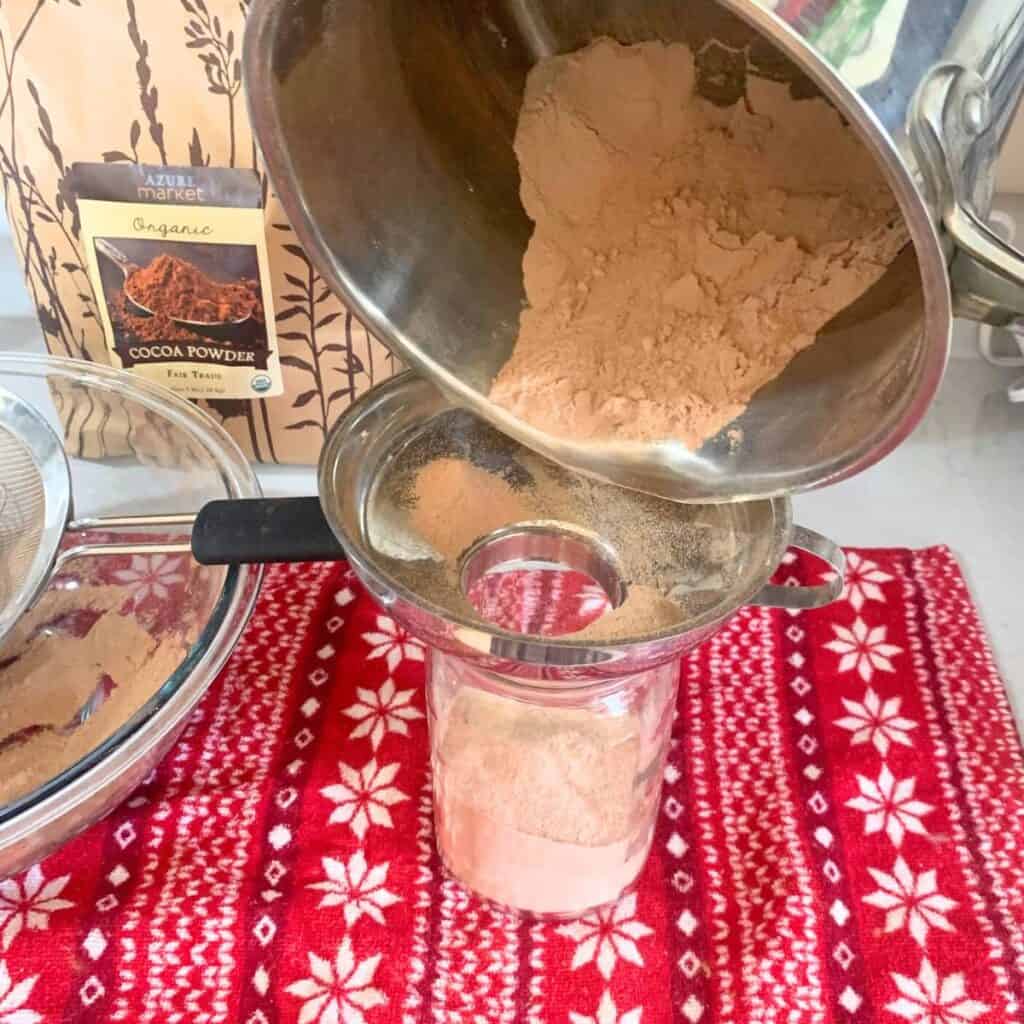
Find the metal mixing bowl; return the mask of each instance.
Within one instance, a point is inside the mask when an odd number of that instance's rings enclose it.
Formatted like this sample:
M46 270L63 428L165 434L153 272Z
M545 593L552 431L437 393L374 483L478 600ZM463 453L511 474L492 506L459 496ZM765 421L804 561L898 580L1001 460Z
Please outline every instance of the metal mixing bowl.
M132 674L129 703L108 704L119 716L96 717L113 697L102 687L55 732L47 757L66 762L60 744L81 754L48 777L29 765L30 788L18 787L0 808L0 879L18 873L115 808L154 768L184 728L189 714L222 668L253 608L262 574L258 567L201 567L184 556L158 560L102 555L68 561L39 602L59 598L61 614L28 633L27 653L41 662L36 678L44 685L93 687L97 662L79 664L61 653L59 670L49 671L50 658L89 626L96 593L101 590L107 605L143 624L155 646L153 658ZM42 412L63 440L69 459L77 517L195 511L210 499L258 497L259 484L240 450L215 422L191 404L134 375L91 364L56 358L0 354L0 384ZM0 725L26 710L8 705L15 640L9 637L0 648ZM32 738L31 727L2 737L8 745ZM96 745L81 751L82 739L96 734ZM11 749L0 742L0 758ZM11 775L0 780L10 791ZM169 541L183 539L163 531Z
M908 141L896 135L924 69L937 59L960 16L928 18L927 3L910 3L909 50L879 55L880 77L859 95L809 42L759 0L558 0L394 0L254 0L246 42L245 70L253 122L277 192L308 251L329 283L403 360L505 433L565 465L622 485L680 500L716 500L771 496L832 482L866 467L891 450L919 421L938 386L947 356L952 314L945 256ZM487 400L488 387L513 346L524 296L521 264L531 226L520 204L518 167L512 145L526 74L540 56L577 49L601 34L627 42L656 38L686 41L697 55L700 90L718 103L735 102L749 74L790 82L794 102L823 93L838 105L870 150L899 202L914 243L870 292L834 319L778 379L759 392L731 435L720 434L693 454L672 440L654 444L571 443L535 430ZM869 90L880 91L879 114L870 107Z

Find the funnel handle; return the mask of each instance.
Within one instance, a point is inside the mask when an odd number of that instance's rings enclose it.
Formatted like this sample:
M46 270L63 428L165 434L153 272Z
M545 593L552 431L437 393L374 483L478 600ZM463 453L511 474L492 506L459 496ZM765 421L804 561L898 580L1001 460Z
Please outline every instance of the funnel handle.
M770 584L763 587L748 604L756 606L782 608L795 611L819 608L831 604L839 598L844 588L846 563L845 555L839 546L824 536L805 527L795 526L789 546L807 552L829 563L835 571L834 578L826 583L807 586L787 586Z

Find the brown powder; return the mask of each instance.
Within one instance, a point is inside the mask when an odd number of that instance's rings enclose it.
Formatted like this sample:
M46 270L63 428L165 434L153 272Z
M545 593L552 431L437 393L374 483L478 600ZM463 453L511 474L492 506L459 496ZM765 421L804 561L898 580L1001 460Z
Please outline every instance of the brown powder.
M536 226L523 263L527 300L515 349L491 388L491 398L537 428L578 440L675 438L694 449L741 413L755 392L777 376L833 317L877 281L908 239L894 200L866 149L824 100L792 101L785 86L751 78L745 103L721 109L696 96L693 58L687 47L654 42L625 47L605 38L575 54L542 60L530 73L515 142L522 178L522 201Z
M25 795L92 751L148 700L182 661L189 647L181 637L165 635L159 640L135 617L122 611L127 596L124 588L83 586L72 589L50 589L16 627L0 651L0 806ZM97 706L82 722L76 719L94 700Z
M158 315L201 324L228 323L241 321L251 317L262 320L263 314L258 282L251 280L221 282L211 279L189 261L162 253L143 268L136 269L126 280L125 291L137 303Z
M432 548L445 559L455 560L479 539L505 526L537 518L535 508L526 495L513 489L504 479L461 459L443 458L429 463L417 474L414 485L414 506L410 515L411 525Z
M129 307L123 290L119 289L110 303L112 317L115 327L123 333L141 341L172 342L200 342L204 340L201 335L179 324L169 316L162 314L156 314L148 317L132 313Z
M642 585L635 585L628 588L626 600L617 608L610 610L590 625L566 638L571 640L612 641L648 635L678 626L683 616L680 607L653 587Z

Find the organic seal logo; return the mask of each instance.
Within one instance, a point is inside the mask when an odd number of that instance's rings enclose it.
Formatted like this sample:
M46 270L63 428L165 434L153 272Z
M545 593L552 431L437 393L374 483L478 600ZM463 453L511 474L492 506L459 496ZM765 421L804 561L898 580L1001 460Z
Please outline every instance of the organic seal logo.
M263 393L268 391L272 386L272 380L270 376L266 375L258 375L252 379L251 384L252 390L258 393Z

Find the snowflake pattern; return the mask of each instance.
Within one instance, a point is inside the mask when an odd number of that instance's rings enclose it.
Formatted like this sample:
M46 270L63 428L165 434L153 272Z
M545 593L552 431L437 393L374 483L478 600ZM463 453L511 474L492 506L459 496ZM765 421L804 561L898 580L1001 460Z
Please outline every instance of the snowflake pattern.
M928 834L921 819L935 809L932 806L914 798L915 778L896 780L887 766L883 765L877 782L858 774L857 779L860 795L846 802L846 806L866 814L864 834L869 835L884 831L894 846L899 849L907 832L923 836Z
M867 601L885 602L885 596L880 585L893 581L894 577L880 569L876 563L854 552L848 552L847 556L845 577L842 598L849 601L855 612L859 613ZM827 580L833 580L837 575L833 572L825 572L822 577Z
M169 598L175 585L185 583L186 577L182 571L183 559L162 554L156 554L151 556L139 555L132 556L129 568L118 570L112 574L114 579L130 589L136 604L140 604L152 595L159 600L165 600Z
M393 784L400 767L397 762L378 767L376 759L372 757L362 769L357 770L342 762L338 764L342 782L322 789L322 794L337 805L329 818L329 824L347 824L361 841L365 836L371 823L388 828L393 828L393 821L388 808L410 798Z
M642 968L644 962L636 941L653 934L653 930L636 918L636 893L625 897L612 907L599 910L593 914L558 928L557 933L577 943L570 968L574 970L595 961L597 969L606 981L610 979L618 961L622 960Z
M853 733L851 745L871 743L882 757L886 757L892 743L910 747L914 746L907 733L917 727L917 723L900 715L901 697L892 697L883 702L875 690L869 687L861 703L843 698L842 703L848 714L835 722L837 726Z
M599 1003L596 1016L588 1016L573 1012L568 1013L571 1024L640 1024L641 1020L642 1008L637 1007L620 1015L611 994L610 990L606 990L603 994Z
M363 852L360 848L351 856L347 863L327 857L321 859L326 879L322 882L310 884L308 888L325 893L319 904L320 908L341 906L346 924L350 927L365 914L381 926L385 923L383 911L400 901L400 897L384 888L389 867L387 862L369 869Z
M14 984L5 961L0 961L0 1024L36 1024L44 1018L38 1013L24 1006L38 979L38 975Z
M370 660L385 658L389 672L394 672L404 659L420 662L424 661L424 644L400 627L389 616L379 615L376 618L377 632L363 633L363 638L371 647L371 652L366 656Z
M897 857L891 875L875 868L867 868L879 889L864 897L865 903L886 912L884 931L889 934L907 927L912 938L924 948L929 928L933 927L948 932L955 930L946 917L947 913L957 907L957 903L938 892L936 870L932 869L915 875L902 857Z
M367 1024L364 1012L386 1004L388 998L371 984L383 955L377 954L362 961L356 961L350 937L345 937L332 963L312 953L307 954L311 976L291 984L285 991L304 1000L298 1019L299 1024Z
M23 929L36 930L46 930L49 926L49 915L53 912L74 907L73 902L58 898L70 879L68 875L46 881L40 867L36 865L28 870L22 881L12 878L0 882L0 947L6 952Z
M375 752L388 732L409 736L407 721L424 718L423 712L412 705L413 689L397 691L393 680L389 677L378 690L356 688L357 702L344 710L344 714L360 723L350 733L353 740L369 736L372 748Z
M892 977L900 996L895 1001L888 1004L886 1009L913 1024L969 1024L988 1011L989 1007L985 1004L967 997L963 974L957 973L941 978L927 958L923 958L917 979L893 972Z
M887 631L885 626L870 628L859 616L850 628L837 624L831 626L837 638L825 644L825 648L841 655L837 671L844 673L855 669L865 682L870 682L876 670L891 673L895 671L891 658L903 652L901 648L886 641Z

